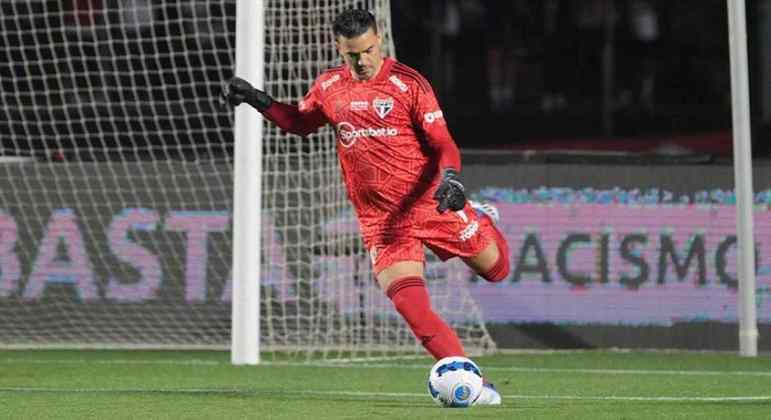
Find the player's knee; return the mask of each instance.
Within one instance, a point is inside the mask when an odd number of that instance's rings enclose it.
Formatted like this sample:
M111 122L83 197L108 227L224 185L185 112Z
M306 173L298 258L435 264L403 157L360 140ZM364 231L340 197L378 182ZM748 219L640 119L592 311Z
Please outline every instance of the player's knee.
M480 274L484 279L490 282L499 282L503 280L508 277L510 270L510 265L508 255L499 249L498 257L495 263L491 268L484 272Z

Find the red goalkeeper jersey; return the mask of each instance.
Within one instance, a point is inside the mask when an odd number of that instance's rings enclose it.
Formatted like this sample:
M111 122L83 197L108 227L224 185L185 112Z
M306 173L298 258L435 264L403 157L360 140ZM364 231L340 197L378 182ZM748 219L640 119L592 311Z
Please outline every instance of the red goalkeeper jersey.
M390 58L386 58L378 74L368 81L358 81L352 78L350 70L346 65L330 69L319 76L298 107L276 102L264 115L289 132L304 135L312 132L322 125L329 122L335 129L337 137L337 151L349 198L355 207L363 236L388 235L390 231L402 234L411 228L416 236L431 235L430 228L420 226L420 222L437 214L436 203L432 196L439 182L438 169L448 167L460 168L459 152L449 133L441 110L430 84L415 70Z

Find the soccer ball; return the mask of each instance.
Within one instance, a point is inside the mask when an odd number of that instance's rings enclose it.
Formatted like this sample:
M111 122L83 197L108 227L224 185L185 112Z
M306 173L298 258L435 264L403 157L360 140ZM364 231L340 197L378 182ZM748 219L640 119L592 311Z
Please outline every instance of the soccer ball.
M483 381L481 370L473 361L465 357L454 356L441 359L431 368L428 383L428 391L434 401L442 407L468 407L474 404L482 391Z

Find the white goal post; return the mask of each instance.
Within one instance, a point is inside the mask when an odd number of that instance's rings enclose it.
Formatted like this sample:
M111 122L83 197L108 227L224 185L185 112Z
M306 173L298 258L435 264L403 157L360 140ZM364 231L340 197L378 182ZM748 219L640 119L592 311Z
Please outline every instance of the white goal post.
M233 219L233 296L232 303L231 362L236 365L259 363L260 305L260 283L261 245L260 230L262 182L262 119L257 111L243 104L236 109L234 129L234 184ZM264 52L264 1L236 0L236 45L235 74L251 82L258 88L263 88Z
M756 357L758 336L755 291L756 286L754 237L753 228L753 213L754 203L751 149L749 90L746 18L745 0L727 0L730 53L734 164L735 189L737 200L737 235L738 255L737 268L739 293L737 294L739 313L739 348L741 356Z
M751 138L749 118L750 114L749 99L749 87L747 58L745 0L727 0L728 10L730 54L733 127L735 187L737 198L737 232L738 258L737 265L739 284L738 302L739 314L739 344L740 354L744 356L756 356L758 335L755 304L755 274L754 265L755 257L753 227L753 203L752 164L750 148ZM234 316L234 335L233 348L234 360L245 360L239 355L245 348L236 346L236 323L238 319ZM252 351L251 363L257 362L256 353ZM259 40L246 45L263 45ZM259 304L259 297L250 301ZM251 196L258 196L257 192L253 191ZM251 18L255 21L261 21L256 17ZM255 321L242 321L248 324ZM259 239L257 239L257 248L259 248ZM255 317L257 311L251 311ZM255 36L253 32L248 36ZM260 14L251 10L256 15Z

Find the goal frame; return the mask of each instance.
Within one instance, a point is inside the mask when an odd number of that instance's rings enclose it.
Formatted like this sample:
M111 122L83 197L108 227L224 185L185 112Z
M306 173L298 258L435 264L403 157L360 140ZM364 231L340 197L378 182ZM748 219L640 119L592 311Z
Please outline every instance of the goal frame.
M235 365L260 363L260 294L261 234L262 154L262 119L260 113L245 104L241 104L235 109L234 146L233 260L233 275L231 334L231 362ZM236 26L235 75L251 82L258 88L263 88L264 65L264 0L238 0L236 4Z
M258 113L244 105L237 107L235 118L235 156L233 246L233 284L231 360L233 364L259 364L260 246L261 171L262 132L261 119ZM737 251L739 329L738 333L739 355L749 357L757 356L758 329L755 302L756 283L754 265L755 258L753 224L753 192L749 92L746 16L745 0L727 0L731 81L734 174L737 200ZM236 13L236 74L261 87L263 83L264 23L264 0L237 0Z
M737 203L737 262L738 290L739 352L741 356L756 357L758 336L755 296L756 281L755 270L755 256L753 226L753 188L751 146L748 62L745 0L727 0L731 78L734 178Z

